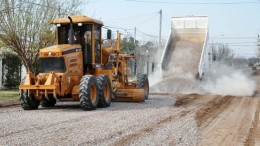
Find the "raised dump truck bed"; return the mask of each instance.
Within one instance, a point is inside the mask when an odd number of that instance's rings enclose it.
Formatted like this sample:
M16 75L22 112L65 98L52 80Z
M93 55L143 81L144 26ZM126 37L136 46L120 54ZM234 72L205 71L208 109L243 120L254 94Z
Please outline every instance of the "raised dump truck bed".
M180 68L186 73L190 73L195 76L199 75L200 78L203 73L203 69L205 65L204 60L205 62L204 55L207 42L208 34L208 17L204 16L192 16L190 17L173 17L172 20L171 32L169 36L167 44L165 48L160 62L163 70L168 70L172 68Z

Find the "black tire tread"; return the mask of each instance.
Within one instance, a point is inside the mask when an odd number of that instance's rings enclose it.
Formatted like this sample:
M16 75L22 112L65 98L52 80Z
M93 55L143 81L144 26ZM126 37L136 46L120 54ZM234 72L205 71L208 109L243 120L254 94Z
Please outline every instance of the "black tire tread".
M52 95L49 95L48 99L49 97L49 100L45 99L45 100L41 102L42 107L54 107L57 101L56 100Z
M28 90L23 90L22 94L19 96L21 96L20 101L21 99L21 105L24 110L31 110L38 109L39 103L41 102L34 100L36 99L32 98L33 95L28 96L27 91Z
M95 77L91 75L84 75L81 80L80 83L79 88L79 92L80 104L83 110L95 110L97 106L98 102L98 100L93 104L91 100L90 93L91 84L94 83L96 87L97 88L97 83ZM99 89L95 90L97 91ZM96 94L99 94L97 93L96 93ZM98 96L98 95L97 96L98 99Z
M108 76L106 75L101 74L97 76L98 89L99 97L99 102L98 107L104 107L102 108L108 107L110 106L112 95L112 89L110 80ZM105 84L108 84L109 86L110 93L109 98L108 100L105 99L104 94L103 87L104 89Z
M34 98L33 99L31 94L29 98L28 94L28 90L22 90L22 93L20 95L20 103L23 109L26 110L31 110L38 109L39 103L39 101L36 101ZM25 81L26 77L27 76L23 77L20 84L23 85Z
M148 98L149 92L149 83L147 74L139 74L137 78L137 87L140 88L144 88L146 81L148 85L148 91L144 91L148 93L146 94L145 95L145 100L149 99Z

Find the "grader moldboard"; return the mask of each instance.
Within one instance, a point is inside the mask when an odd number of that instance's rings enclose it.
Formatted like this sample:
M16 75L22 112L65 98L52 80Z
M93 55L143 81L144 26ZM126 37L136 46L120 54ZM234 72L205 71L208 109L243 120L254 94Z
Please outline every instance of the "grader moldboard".
M40 72L37 76L30 72L27 73L24 82L19 87L21 99L21 105L24 110L38 109L40 102L43 107L50 107L55 106L56 102L63 99L74 101L79 101L83 110L93 110L99 107L106 107L110 106L111 100L125 101L144 102L144 100L148 99L149 89L149 82L146 74L139 74L136 81L128 81L128 75L129 70L128 65L128 61L132 57L125 54L120 54L120 33L118 33L115 47L102 48L102 44L101 29L103 25L103 22L84 16L73 16L66 18L60 18L49 21L50 23L56 25L56 45L41 49L39 50L40 64ZM111 40L111 30L108 30L106 39Z

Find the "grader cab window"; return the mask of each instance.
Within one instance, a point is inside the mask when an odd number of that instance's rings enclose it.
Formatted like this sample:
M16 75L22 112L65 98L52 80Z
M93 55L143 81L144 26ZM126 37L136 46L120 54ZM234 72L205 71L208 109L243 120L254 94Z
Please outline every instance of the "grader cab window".
M95 25L95 30L94 28L95 34L95 42L94 40L95 44L95 63L101 63L101 26L97 25Z
M92 25L88 24L87 26L86 24L86 28L84 34L83 49L84 47L83 51L84 55L84 63L87 64L91 64L92 62Z
M68 42L69 38L68 33L70 28L69 24L65 24L61 25L61 26L57 28L58 32L58 44L69 44L69 40ZM76 24L74 24L73 27L75 34L74 32L74 36L73 38L76 44L81 44L83 35L84 33L84 28L85 30L84 26L79 26Z
M65 26L58 27L58 44L68 44L68 26L64 25Z
M79 24L74 24L73 27L75 33L73 38L75 39L75 44L80 44L82 47L83 52L84 56L83 55L84 64L91 64L92 62L93 57L94 57L94 62L99 64L100 62L101 64L101 25L93 24L83 24L80 26L77 25ZM58 28L57 26L58 34L58 44L69 44L68 38L69 38L68 34L70 27L70 25L68 24L61 24ZM93 56L92 56L92 52L95 55ZM93 35L93 39L92 37Z
M56 72L57 73L64 73L66 70L65 62L63 57L59 58L53 58L47 57L49 58L40 58L40 72L44 73L48 73L52 71Z

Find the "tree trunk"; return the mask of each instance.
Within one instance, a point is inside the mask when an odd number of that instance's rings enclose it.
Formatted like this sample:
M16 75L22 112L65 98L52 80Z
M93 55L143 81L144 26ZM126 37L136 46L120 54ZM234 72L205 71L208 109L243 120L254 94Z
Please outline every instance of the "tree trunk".
M32 66L30 62L29 64L29 61L22 59L23 65L25 66L26 70L27 73L32 71L32 67L31 69Z

